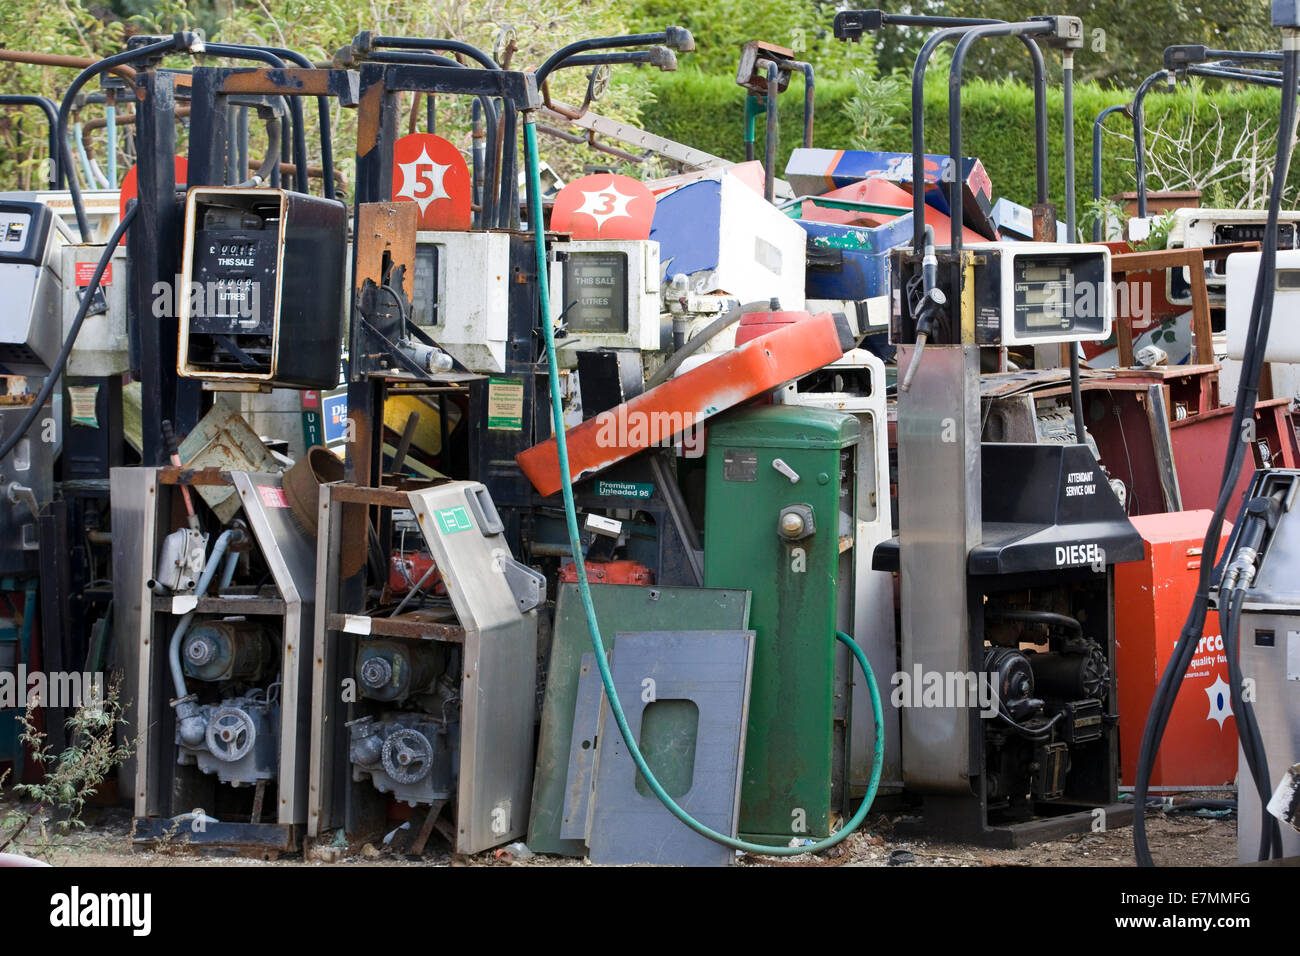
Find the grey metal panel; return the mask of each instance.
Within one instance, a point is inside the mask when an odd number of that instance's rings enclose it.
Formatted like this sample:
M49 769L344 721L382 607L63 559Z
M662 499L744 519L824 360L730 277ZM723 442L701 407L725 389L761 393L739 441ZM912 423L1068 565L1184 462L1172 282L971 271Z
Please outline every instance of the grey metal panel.
M1163 386L1158 383L1147 387L1147 415L1159 467L1159 475L1166 512L1175 512L1183 510L1180 489L1173 454L1169 412Z
M640 742L644 712L657 701L690 700L698 706L698 724L690 789L674 799L691 816L715 830L734 836L737 830L754 642L753 631L677 631L617 634L617 660L612 666L613 681L633 736ZM637 789L638 771L606 702L602 712L590 841L591 862L608 864L653 863L680 865L728 865L735 852L694 832L673 816L653 794L643 796ZM654 681L651 702L645 702L646 678Z
M156 472L151 468L119 468L110 471L111 512L113 532L113 638L116 667L122 674L120 694L125 720L124 736L131 737L141 732L147 725L148 705L143 693L140 647L142 624L153 616L149 610L151 595L145 583L153 574L152 560L156 530L155 523ZM119 789L122 794L134 794L136 816L144 815L144 781L137 782L138 762L133 748L132 754L119 768Z
M1254 708L1271 775L1270 786L1275 788L1293 764L1300 762L1300 605L1290 614L1244 612L1240 629L1240 658L1243 678L1255 680L1256 690ZM1251 862L1257 859L1261 821L1261 807L1244 756L1239 749L1238 862ZM1281 827L1284 856L1300 856L1300 833L1284 823ZM1273 630L1274 647L1256 646L1255 639L1256 630ZM1292 526L1300 530L1300 521L1293 517L1280 523L1279 530ZM1269 557L1275 557L1276 537L1269 550Z
M310 715L316 566L315 543L299 523L284 498L279 474L232 472L232 479L239 495L245 515L285 603L281 676L281 716L278 823L285 824L302 823L306 820L310 733L304 733Z
M559 837L580 668L583 654L593 645L576 584L562 584L556 597L553 631L538 744L528 842L534 851L574 856L584 855L585 847L581 840L567 840ZM611 653L616 633L633 629L672 628L685 621L700 629L745 629L749 620L750 592L743 590L599 584L590 589L603 645Z
M979 349L975 346L930 346L926 348L911 389L899 395L898 428L899 486L906 491L899 496L902 621L902 669L965 673L972 670L967 587L967 555L981 540ZM907 786L920 790L970 794L971 716L964 708L905 708L901 716L903 777ZM909 366L912 347L900 347L899 368Z
M457 481L410 493L409 498L464 631L461 719L461 748L457 804L457 852L473 853L523 835L527 829L533 764L533 726L536 671L537 611L520 612L502 569L511 552L501 531L490 533L478 523L468 495L486 491L479 482ZM440 523L439 513L461 508L470 526L451 529Z
M337 769L335 758L336 741L343 738L342 726L345 718L339 693L340 681L326 623L328 613L337 605L340 548L332 548L330 543L338 541L342 509L330 507L330 487L323 484L319 490L319 513L316 565L317 596L314 602L314 635L312 660L310 742L307 835L318 839L325 829L336 824L343 811L333 799Z
M889 704L890 678L898 666L892 573L882 571L860 570L865 565L869 570L875 546L893 535L887 520L883 526L859 524L857 540L857 587L854 604L855 616L853 636L868 658L881 693L884 736L884 754L880 783L881 790L902 789L902 763L900 749L900 709ZM876 727L866 680L856 662L852 660L851 762L851 796L863 795L869 782L873 762ZM886 494L883 507L888 511L889 500Z
M603 686L593 652L583 655L579 677L565 793L564 812L560 827L560 838L586 841L589 833L591 803L597 750L599 745L601 709L604 701Z

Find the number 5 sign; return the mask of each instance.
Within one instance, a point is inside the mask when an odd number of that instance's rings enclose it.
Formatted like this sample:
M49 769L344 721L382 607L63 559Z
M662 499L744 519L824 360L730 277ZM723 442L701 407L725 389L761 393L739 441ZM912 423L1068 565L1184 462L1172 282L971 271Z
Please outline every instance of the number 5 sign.
M426 133L413 133L402 137L393 144L393 200L412 201L418 206L417 228L423 230L469 230L472 224L470 173L463 157L452 143L438 136Z

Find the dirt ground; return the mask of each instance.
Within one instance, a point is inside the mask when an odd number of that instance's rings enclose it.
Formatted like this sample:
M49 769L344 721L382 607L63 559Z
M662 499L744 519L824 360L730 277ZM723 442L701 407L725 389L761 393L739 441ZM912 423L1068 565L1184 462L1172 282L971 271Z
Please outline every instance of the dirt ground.
M131 815L123 808L88 810L85 829L47 842L31 827L8 849L61 865L97 867L242 866L587 866L586 861L554 856L530 855L500 849L464 858L451 856L434 836L423 858L402 856L380 842L363 845L354 854L329 863L295 854L271 861L196 851L180 843L153 849L131 848ZM892 838L892 815L882 814L869 818L864 829L822 855L787 858L740 856L738 863L745 866L1088 866L1115 867L1133 865L1132 830L1128 826L1101 833L1082 834L1020 849L1006 850ZM1148 817L1148 833L1153 855L1159 864L1200 867L1230 865L1236 862L1236 822L1234 818L1207 818L1186 813L1169 815L1154 810ZM0 820L14 806L0 801Z

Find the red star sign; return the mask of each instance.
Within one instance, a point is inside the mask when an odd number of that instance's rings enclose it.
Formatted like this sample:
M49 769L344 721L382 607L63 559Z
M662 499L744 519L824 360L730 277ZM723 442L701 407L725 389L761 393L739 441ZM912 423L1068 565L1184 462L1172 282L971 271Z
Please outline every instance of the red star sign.
M655 206L653 195L645 185L630 177L611 174L595 174L570 182L556 197L550 224L552 231L569 233L575 239L648 239Z

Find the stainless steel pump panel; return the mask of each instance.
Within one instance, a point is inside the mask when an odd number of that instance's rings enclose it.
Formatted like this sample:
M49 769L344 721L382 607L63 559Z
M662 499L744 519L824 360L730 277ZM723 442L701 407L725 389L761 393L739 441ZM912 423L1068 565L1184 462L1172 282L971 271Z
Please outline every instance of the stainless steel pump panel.
M545 601L545 577L511 557L500 517L484 484L457 480L409 493L390 492L385 507L411 509L451 609L435 601L433 611L417 609L394 617L396 626L432 621L425 631L385 637L388 621L343 609L339 586L338 557L344 526L341 486L323 485L317 557L319 588L313 692L312 763L308 834L315 838L330 837L338 826L355 836L383 819L381 796L426 809L436 819L446 803L453 806L454 833L445 830L457 853L472 853L522 837L527 827L533 763L538 606ZM341 699L337 687L355 681L360 698Z
M4 307L0 314L0 374L41 376L48 373L62 346L61 297L62 249L73 240L66 226L47 206L34 202L4 201L0 203L0 301Z

